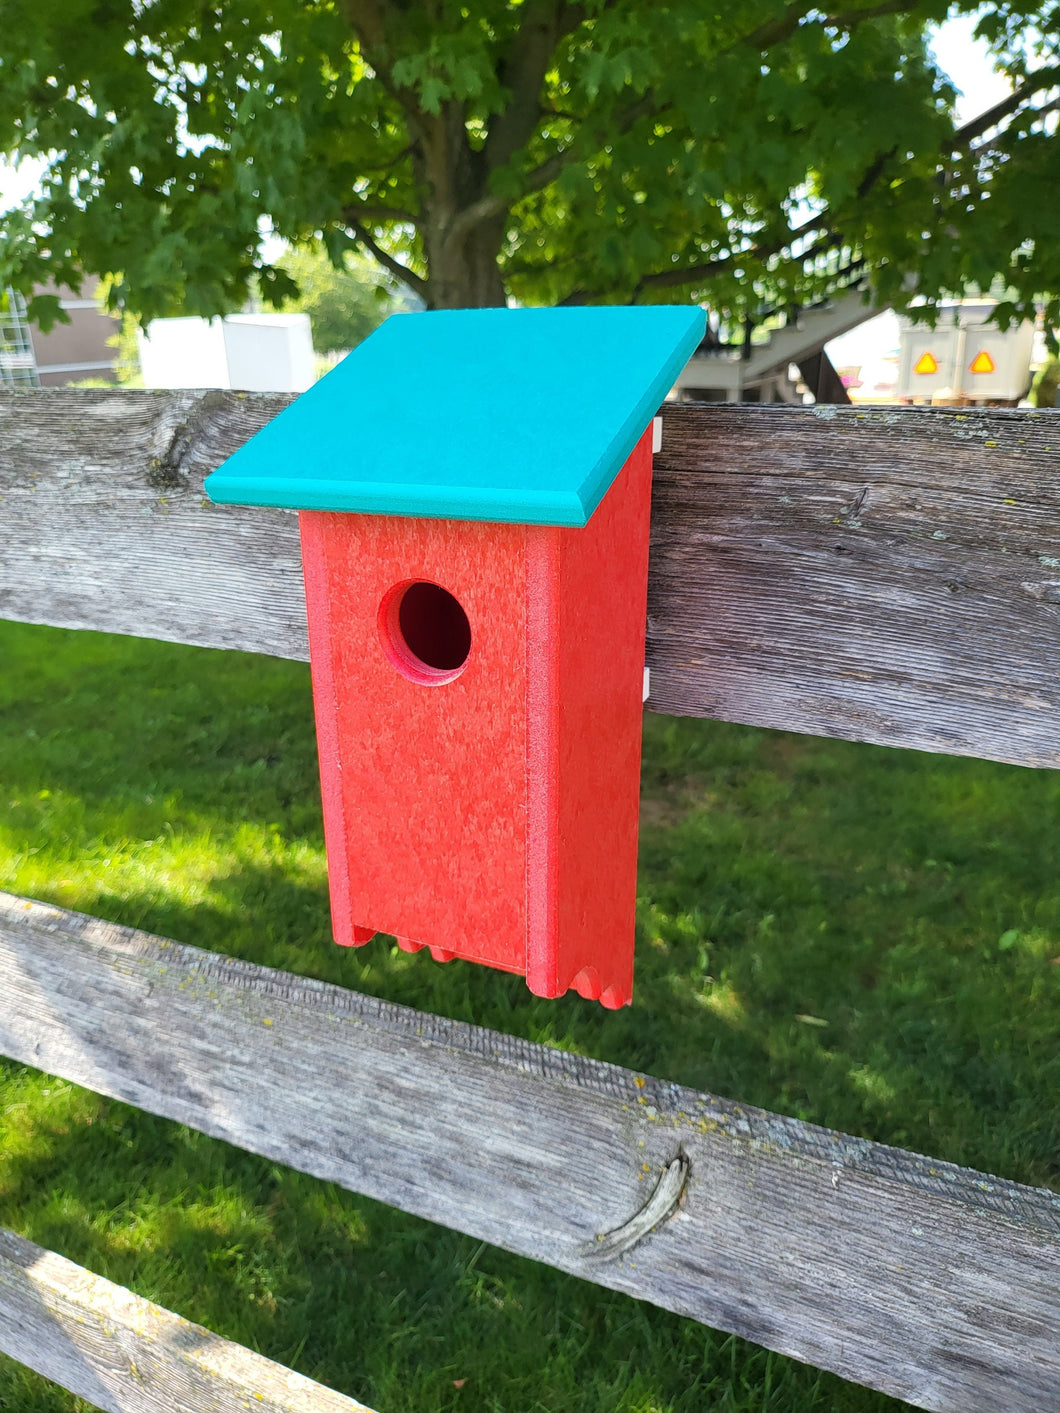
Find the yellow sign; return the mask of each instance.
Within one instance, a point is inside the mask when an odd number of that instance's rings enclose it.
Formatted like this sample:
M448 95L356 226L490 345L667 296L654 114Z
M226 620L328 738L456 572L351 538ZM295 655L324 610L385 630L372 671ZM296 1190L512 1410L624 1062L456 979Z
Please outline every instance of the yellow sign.
M939 365L932 352L926 351L920 358L915 365L913 371L917 374L933 374L938 372Z
M988 351L984 349L979 352L973 361L970 366L970 371L974 374L986 374L995 372L995 365L993 360Z

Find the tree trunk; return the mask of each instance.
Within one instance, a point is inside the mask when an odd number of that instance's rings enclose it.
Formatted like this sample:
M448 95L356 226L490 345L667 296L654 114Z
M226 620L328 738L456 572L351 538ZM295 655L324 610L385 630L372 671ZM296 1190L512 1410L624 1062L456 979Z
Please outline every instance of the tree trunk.
M498 256L504 236L505 215L475 225L458 244L436 228L428 228L425 241L428 269L427 307L435 309L474 308L504 306L508 299L498 266Z
M428 276L425 296L429 309L449 309L505 306L506 293L497 263L505 232L508 212L481 212L475 208L488 199L489 173L483 153L473 151L469 143L463 104L451 101L425 128L422 141L414 149L413 160L424 197L423 214L425 218L423 237Z

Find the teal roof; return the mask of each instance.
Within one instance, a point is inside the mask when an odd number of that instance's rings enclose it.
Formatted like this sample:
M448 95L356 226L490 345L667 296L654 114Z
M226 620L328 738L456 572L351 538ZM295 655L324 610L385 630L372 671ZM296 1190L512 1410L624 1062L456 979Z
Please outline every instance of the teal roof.
M578 527L586 523L704 334L705 313L693 306L444 311L394 315L326 376L275 418L206 480L207 493L217 502Z

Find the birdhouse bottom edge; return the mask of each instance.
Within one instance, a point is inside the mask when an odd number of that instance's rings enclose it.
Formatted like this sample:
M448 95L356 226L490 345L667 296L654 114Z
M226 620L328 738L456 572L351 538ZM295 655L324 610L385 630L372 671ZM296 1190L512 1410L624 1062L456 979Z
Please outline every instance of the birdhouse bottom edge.
M381 936L393 936L398 947L403 951L413 954L426 950L435 962L444 964L459 957L517 975L526 975L524 967L508 966L495 962L483 961L460 952L390 933L381 928L374 928L352 924L343 936L339 936L339 927L333 927L336 945L359 948ZM578 971L566 985L552 989L536 990L527 976L528 988L536 994L548 999L554 999L573 990L584 999L598 1001L607 1009L618 1009L632 1002L631 992L614 983L604 988L598 969L589 964Z

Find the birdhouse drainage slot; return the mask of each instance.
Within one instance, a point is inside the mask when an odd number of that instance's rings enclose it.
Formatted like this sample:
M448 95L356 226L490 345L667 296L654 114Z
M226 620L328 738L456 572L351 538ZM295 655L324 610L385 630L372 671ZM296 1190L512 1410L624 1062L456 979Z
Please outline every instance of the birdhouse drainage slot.
M384 647L392 664L408 679L427 685L440 685L453 680L464 669L470 652L471 630L467 615L458 600L443 587L426 580L396 585L384 598L380 611L380 628Z

